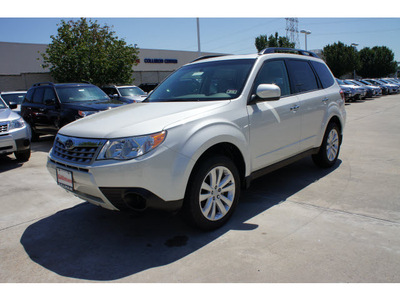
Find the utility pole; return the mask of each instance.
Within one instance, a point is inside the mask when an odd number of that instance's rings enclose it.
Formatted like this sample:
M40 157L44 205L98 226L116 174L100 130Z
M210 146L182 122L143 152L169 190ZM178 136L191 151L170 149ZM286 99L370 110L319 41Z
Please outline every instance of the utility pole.
M360 44L356 43L352 43L351 45L354 49L355 52L357 52L357 48L356 47ZM356 70L354 69L353 75L353 79L356 79Z
M286 36L289 40L291 42L295 44L295 48L298 47L299 42L298 19L299 18L285 18L286 20Z

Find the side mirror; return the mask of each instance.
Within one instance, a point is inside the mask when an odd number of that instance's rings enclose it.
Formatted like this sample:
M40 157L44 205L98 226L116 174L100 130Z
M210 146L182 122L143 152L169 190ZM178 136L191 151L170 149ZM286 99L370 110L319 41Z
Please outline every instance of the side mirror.
M280 87L274 84L261 84L257 87L256 92L256 96L261 99L266 101L270 101L279 100L281 96L281 92Z
M13 102L10 102L8 105L10 109L16 109L17 107L17 103Z

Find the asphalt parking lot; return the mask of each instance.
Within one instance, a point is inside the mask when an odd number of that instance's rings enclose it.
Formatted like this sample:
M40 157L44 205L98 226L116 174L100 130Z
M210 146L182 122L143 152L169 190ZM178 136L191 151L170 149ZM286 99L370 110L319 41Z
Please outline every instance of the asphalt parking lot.
M311 282L400 282L400 95L393 95L356 102L346 106L348 114L343 143L338 163L334 169L320 170L307 158L257 180L249 190L243 192L237 211L229 223L217 231L203 232L189 228L178 216L154 211L141 216L133 216L105 210L83 202L58 187L46 170L46 156L52 144L52 137L46 137L34 144L30 162L18 164L12 156L0 158L0 242L0 283L59 282L209 282L214 283L235 282L282 282L286 283Z

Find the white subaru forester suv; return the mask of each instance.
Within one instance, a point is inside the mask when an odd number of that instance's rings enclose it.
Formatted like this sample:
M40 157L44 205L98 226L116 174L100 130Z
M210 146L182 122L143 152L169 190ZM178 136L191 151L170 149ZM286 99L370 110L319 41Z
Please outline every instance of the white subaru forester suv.
M99 113L71 123L60 129L48 157L47 168L60 186L88 202L113 210L142 210L151 208L176 211L180 209L186 219L199 228L208 229L218 228L229 219L238 203L241 187L248 187L251 180L308 155L312 155L314 162L321 167L332 167L338 158L345 121L344 95L326 64L314 53L301 50L274 48L267 48L258 54L246 55L203 57L178 69L166 79L142 102Z

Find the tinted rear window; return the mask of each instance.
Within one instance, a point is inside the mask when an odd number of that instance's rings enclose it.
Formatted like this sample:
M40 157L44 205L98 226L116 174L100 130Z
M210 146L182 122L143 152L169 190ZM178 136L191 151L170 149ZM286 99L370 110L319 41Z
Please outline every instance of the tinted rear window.
M334 79L331 73L325 64L319 62L313 61L311 61L311 63L316 71L321 81L322 85L323 88L327 88L333 85L334 83Z
M318 89L317 81L315 75L308 62L309 61L297 60L288 60L287 63L288 68L295 94L296 93L301 93Z

